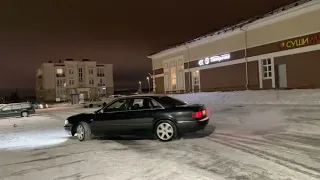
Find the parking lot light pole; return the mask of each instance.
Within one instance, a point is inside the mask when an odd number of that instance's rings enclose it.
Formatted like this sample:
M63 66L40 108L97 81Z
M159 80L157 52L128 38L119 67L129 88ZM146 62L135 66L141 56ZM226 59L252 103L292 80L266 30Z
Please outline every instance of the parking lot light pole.
M140 80L139 83L139 90L140 94L142 91L141 87L142 85Z
M149 77L146 78L148 82L148 93L150 93L150 81Z

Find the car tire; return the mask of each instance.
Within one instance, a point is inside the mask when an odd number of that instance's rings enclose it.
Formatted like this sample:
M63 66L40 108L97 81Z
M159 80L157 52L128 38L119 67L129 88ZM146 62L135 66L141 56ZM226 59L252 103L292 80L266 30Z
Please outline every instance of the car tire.
M84 122L80 122L77 126L76 131L77 137L79 141L83 141L90 140L91 138L91 129L88 123Z
M93 104L91 104L90 103L89 108L92 108L93 106Z
M28 117L29 115L30 114L26 111L22 111L24 112L21 112L21 117Z
M155 136L161 141L170 141L176 138L178 134L177 135L177 131L178 133L176 125L171 121L169 120L160 120L156 125L154 129Z

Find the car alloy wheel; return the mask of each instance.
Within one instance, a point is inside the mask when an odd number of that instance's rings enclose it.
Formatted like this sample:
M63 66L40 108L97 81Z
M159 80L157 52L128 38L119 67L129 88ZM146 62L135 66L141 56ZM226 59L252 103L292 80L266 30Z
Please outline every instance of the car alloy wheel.
M160 123L157 127L156 132L159 139L163 141L167 141L171 140L174 135L174 131L175 133L173 126L171 124L164 122L162 123Z
M21 116L22 114L22 117L27 117L28 115L28 113L26 112L22 112Z
M80 141L84 140L85 135L85 131L83 126L81 125L83 124L79 124L77 127L77 136Z

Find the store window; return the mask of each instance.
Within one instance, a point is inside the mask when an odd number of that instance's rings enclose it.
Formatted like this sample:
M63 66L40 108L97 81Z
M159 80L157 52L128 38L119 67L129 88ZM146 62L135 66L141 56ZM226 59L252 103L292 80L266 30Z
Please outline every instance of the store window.
M270 57L269 59L263 59L262 62L262 71L263 79L271 79L272 77L272 65Z

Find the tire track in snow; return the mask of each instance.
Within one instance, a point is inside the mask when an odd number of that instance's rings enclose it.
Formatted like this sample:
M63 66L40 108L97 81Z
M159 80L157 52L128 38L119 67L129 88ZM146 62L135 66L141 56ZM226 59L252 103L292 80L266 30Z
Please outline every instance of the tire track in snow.
M244 142L240 143L239 144L239 139L244 139L243 137L237 137L238 139L235 139L235 137L231 137L223 136L215 135L217 136L211 136L205 139L207 139L217 143L248 153L259 157L276 163L280 165L284 166L290 169L304 174L310 176L317 178L320 178L320 169L314 168L302 163L300 163L290 159L264 151L260 149L254 148L247 145L249 144L244 144ZM260 143L257 140L256 143Z

